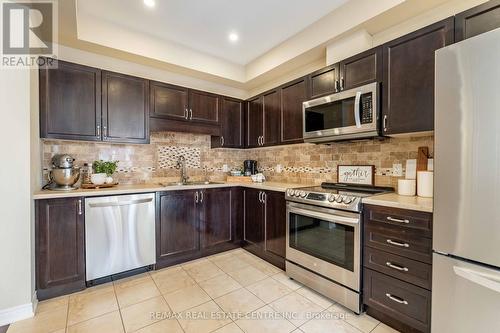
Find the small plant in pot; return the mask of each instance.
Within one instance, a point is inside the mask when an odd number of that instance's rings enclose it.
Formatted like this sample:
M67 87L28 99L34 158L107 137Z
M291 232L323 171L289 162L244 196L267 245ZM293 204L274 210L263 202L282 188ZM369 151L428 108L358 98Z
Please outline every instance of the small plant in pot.
M94 161L93 166L94 172L91 176L91 182L96 185L109 184L113 183L112 175L116 172L118 161L105 161L99 160L101 161Z

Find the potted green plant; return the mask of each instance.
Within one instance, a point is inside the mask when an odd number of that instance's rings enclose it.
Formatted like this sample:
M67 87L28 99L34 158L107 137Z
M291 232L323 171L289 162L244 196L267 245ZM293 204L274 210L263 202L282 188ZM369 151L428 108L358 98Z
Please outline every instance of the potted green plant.
M96 185L101 185L105 183L109 184L113 182L112 175L116 172L118 161L106 161L100 160L98 161L94 161L93 166L94 172L91 176L91 182Z

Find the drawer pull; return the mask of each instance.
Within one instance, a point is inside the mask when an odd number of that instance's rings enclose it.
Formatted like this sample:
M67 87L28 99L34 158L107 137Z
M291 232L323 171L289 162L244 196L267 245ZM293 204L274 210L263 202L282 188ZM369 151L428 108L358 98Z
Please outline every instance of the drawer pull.
M392 245L398 246L400 247L404 247L408 248L410 245L407 243L403 243L391 240L392 239L387 239L386 242Z
M386 219L393 222L409 224L410 222L409 220L405 219L399 219L388 216Z
M408 305L408 302L406 300L399 298L401 297L394 296L388 293L384 294L390 299L395 302L396 302L400 304Z
M393 264L390 262L386 262L386 265L391 268L401 271L408 272L408 268Z

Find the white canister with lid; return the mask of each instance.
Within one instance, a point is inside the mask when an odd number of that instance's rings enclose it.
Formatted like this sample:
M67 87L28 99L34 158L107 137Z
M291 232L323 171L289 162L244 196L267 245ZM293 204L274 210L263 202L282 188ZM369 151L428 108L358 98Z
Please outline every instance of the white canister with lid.
M417 174L417 195L421 197L429 197L429 198L433 197L433 172L431 171L418 171Z

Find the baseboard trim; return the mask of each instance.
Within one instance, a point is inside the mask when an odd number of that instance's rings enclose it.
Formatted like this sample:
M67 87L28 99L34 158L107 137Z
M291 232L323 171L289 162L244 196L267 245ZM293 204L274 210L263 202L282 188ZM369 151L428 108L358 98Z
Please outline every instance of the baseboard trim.
M34 303L29 303L21 305L2 310L0 310L0 326L2 326L10 324L20 320L29 318L34 316Z

